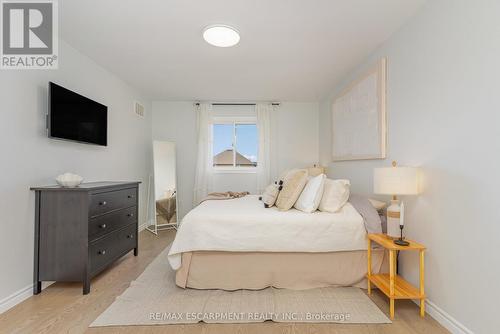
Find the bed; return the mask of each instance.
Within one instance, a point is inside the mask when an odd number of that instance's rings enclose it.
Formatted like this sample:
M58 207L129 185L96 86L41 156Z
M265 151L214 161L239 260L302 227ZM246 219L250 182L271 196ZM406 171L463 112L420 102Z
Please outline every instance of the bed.
M279 288L302 289L330 286L352 286L365 287L366 259L366 220L349 202L337 213L316 212L306 213L293 209L283 212L274 207L265 209L257 196L248 195L242 198L219 201L205 201L188 213L184 218L169 252L168 260L176 273L176 284L183 288L236 290L237 289L260 289L270 286ZM384 254L382 250L374 250L372 254L373 258L373 272L379 272L384 262Z

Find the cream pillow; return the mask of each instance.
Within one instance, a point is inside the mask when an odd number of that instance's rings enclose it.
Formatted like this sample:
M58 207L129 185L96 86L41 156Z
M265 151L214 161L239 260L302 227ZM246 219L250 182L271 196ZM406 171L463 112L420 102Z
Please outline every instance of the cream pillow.
M272 184L267 187L266 188L262 196L262 200L266 208L272 207L275 203L279 193L283 186L276 183Z
M308 175L306 170L295 170L288 173L284 179L283 189L280 192L277 199L276 204L279 210L284 211L288 210L293 207L293 206L299 197L303 189L307 182L307 177Z
M319 175L314 177L310 177L307 183L294 206L295 208L299 210L307 213L311 213L317 210L319 206L323 193L324 188L324 184L326 177L323 173Z
M344 180L340 179L338 180L326 179L324 183L324 190L322 198L320 202L319 209L321 211L334 213L339 211L347 202L349 198L350 192L350 180Z
M295 172L302 170L307 172L307 170L305 169L301 169L295 168L293 169L289 169L282 172L279 177L279 181L281 181L285 182L290 176L294 175Z
M368 199L374 208L378 211L380 211L386 208L387 204L387 203L373 199Z

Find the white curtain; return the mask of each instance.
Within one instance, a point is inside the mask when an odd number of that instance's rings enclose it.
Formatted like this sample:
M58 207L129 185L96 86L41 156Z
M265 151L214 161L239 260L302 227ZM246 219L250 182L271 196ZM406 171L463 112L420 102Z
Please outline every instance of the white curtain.
M267 186L270 182L270 176L271 172L270 163L270 139L270 123L271 113L273 109L272 104L256 104L257 123L259 138L258 156L257 175L257 187L258 193L262 194Z
M213 182L212 171L212 156L211 133L211 121L212 105L208 103L200 103L197 107L197 121L198 137L197 158L194 189L194 206L198 205L207 195L211 191Z

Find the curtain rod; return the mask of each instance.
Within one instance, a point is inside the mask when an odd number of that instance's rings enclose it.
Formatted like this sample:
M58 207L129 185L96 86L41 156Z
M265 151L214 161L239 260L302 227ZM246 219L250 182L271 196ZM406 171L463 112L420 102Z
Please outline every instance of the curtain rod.
M232 106L254 106L257 104L255 103L211 103L212 105L219 106L225 105ZM279 106L281 104L279 103L271 103L271 105L275 106ZM195 103L195 105L199 106L201 104L199 103Z

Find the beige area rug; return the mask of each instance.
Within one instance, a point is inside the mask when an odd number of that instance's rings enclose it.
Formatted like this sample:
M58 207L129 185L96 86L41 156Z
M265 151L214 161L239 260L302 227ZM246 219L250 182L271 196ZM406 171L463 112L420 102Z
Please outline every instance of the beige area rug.
M270 320L277 322L348 323L392 323L360 289L351 287L335 288L321 288L297 291L285 289L268 288L261 290L242 290L232 291L183 289L176 286L174 281L175 273L167 262L168 246L126 290L89 327L138 325L188 324L202 321L208 323L249 323Z

